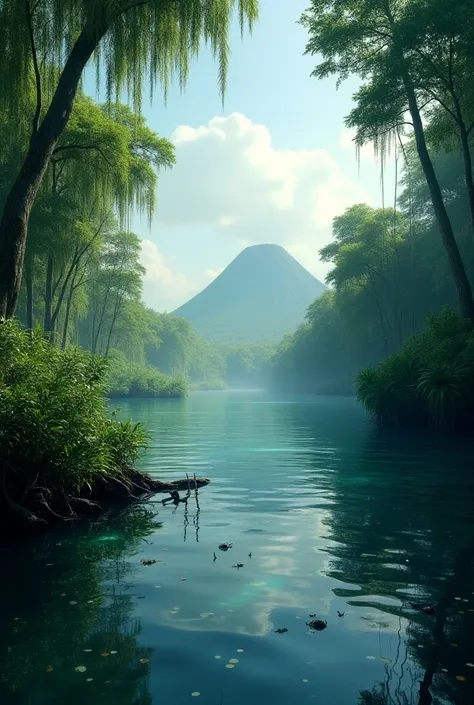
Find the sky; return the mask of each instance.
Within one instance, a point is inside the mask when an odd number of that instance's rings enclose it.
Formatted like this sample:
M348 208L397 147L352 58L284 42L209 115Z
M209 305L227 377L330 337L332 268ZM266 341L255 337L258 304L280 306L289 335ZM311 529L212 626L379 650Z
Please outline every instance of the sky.
M282 245L315 276L324 281L328 266L319 261L318 250L331 240L331 220L354 203L366 202L374 206L382 205L380 169L370 146L364 147L358 164L351 132L343 125L359 83L353 78L336 89L336 77L320 81L310 76L318 57L303 56L308 32L297 21L308 5L308 0L260 0L261 15L252 35L245 35L243 42L236 22L230 39L231 53L228 88L223 109L217 85L217 67L209 52L203 51L192 67L185 92L173 87L165 104L158 90L151 105L146 101L142 111L152 129L175 142L177 165L159 175L157 208L151 225L137 216L131 226L142 240L142 262L147 271L144 283L144 301L153 309L171 312L205 287L247 246L266 242ZM92 73L86 76L85 89L93 98L98 98Z

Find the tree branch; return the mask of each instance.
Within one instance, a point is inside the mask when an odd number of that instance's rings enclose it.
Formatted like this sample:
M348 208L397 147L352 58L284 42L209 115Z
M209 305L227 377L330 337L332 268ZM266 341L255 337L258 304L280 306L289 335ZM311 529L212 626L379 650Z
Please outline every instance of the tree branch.
M94 150L98 152L112 169L113 167L112 163L108 159L101 148L97 145L65 145L57 147L54 151L52 155L68 150Z

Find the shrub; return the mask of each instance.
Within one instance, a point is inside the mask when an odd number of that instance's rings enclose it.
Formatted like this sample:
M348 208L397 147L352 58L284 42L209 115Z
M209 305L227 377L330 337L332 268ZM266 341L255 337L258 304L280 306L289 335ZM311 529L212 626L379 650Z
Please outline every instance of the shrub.
M58 496L63 507L83 493L93 494L95 483L112 478L125 478L128 466L135 461L145 440L144 432L139 424L121 423L110 418L104 394L104 380L107 368L106 361L77 348L69 348L63 351L44 340L40 330L29 333L20 329L16 323L9 321L0 323L0 470L3 490L0 502L13 509L18 503L33 509L40 504L47 507L58 506Z
M362 371L356 378L356 389L359 398L375 421L382 426L413 426L430 427L440 431L472 431L474 427L474 334L471 324L451 309L447 308L429 317L424 330L407 341L401 351L381 363L377 367Z
M173 378L161 373L156 367L146 364L131 362L121 353L117 351L112 355L107 372L105 385L106 393L110 398L125 397L134 397L175 398L186 397L188 390L188 386L184 377L178 376Z

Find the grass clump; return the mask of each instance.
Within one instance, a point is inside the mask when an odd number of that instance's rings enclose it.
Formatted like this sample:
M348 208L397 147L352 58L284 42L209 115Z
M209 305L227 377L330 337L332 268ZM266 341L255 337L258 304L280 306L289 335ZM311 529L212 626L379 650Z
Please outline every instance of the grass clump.
M448 307L429 317L423 331L408 340L399 353L392 355L377 366L361 371L356 379L356 388L359 399L379 426L420 427L445 432L472 432L474 428L474 332L471 324Z
M77 348L62 350L46 341L39 330L31 332L24 331L12 320L0 323L0 510L3 518L13 515L31 522L54 516L65 519L96 503L92 501L100 488L113 481L127 488L131 464L136 460L146 439L140 424L122 423L112 418L108 411L104 391L107 362Z
M117 351L111 357L106 376L105 387L106 394L111 398L129 397L140 398L181 398L186 396L188 392L188 385L186 379L182 376L170 377L160 372L157 368L147 364L131 362L121 353Z

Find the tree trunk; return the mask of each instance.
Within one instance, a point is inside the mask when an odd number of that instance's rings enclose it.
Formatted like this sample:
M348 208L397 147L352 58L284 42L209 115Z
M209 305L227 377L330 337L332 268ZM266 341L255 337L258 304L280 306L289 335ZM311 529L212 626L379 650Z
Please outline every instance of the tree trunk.
M77 268L70 285L69 292L66 303L65 319L64 322L62 338L62 342L61 346L64 351L67 341L67 337L69 325L71 308L73 298L75 290L75 285L77 272Z
M459 309L462 316L474 322L474 302L471 288L449 217L444 202L440 186L428 151L422 122L413 86L407 72L404 80L413 124L418 155L428 186L436 218L441 232L442 240L447 256L456 289Z
M468 132L463 121L460 126L460 134L465 174L465 180L467 192L471 223L472 236L474 237L474 183L472 163L472 157L470 149L469 138Z
M26 263L25 274L25 278L27 297L27 329L31 331L33 328L34 323L33 316L33 284L32 263L29 257Z
M108 28L107 20L104 12L104 17L95 17L95 27L86 26L81 33L71 51L58 82L57 87L49 108L39 129L32 137L28 151L19 174L6 199L0 224L0 318L12 318L16 309L21 283L27 236L29 216L47 167L57 142L68 122L82 73L90 57Z
M53 256L49 254L47 262L45 290L45 301L44 324L44 329L45 333L53 333L52 311L53 299L53 286L54 264Z
M392 31L393 47L400 64L400 76L403 82L413 126L418 156L426 179L435 215L441 234L442 240L447 256L456 291L459 309L462 316L474 323L474 301L471 288L454 233L444 202L441 190L427 147L423 125L413 83L402 47L397 44L397 27L388 0L383 0L384 9Z
M111 323L108 334L105 355L106 359L109 355L111 342L113 333L117 319L119 310L119 306L121 305L122 299L121 297L117 296L115 304L114 311Z

